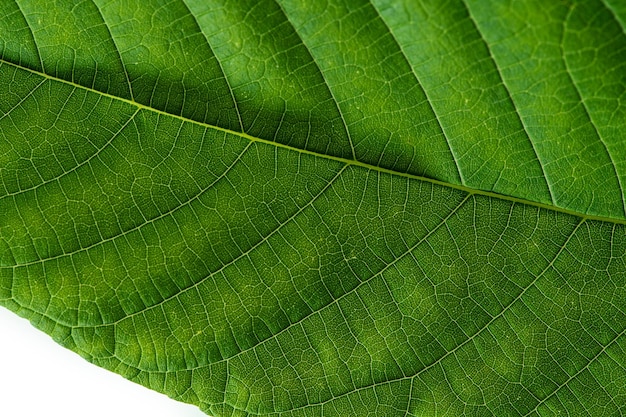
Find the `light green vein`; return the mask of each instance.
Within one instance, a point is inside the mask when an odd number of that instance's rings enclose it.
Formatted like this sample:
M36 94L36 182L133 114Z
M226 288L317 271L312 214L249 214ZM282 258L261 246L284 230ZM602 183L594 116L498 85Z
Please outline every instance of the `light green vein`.
M173 114L123 98L99 91L28 68L20 66L2 59L0 63L43 77L94 93L127 103L153 112L211 129L220 131L256 142L322 158L336 161L341 163L364 168L368 170L383 172L396 176L427 182L440 186L456 189L466 193L494 198L536 207L578 217L585 220L593 220L626 225L626 219L620 219L609 217L582 213L560 207L483 190L474 189L463 185L453 184L435 179L408 173L396 171L355 160L320 153L260 138L254 137L245 133L233 131L229 129L201 122L178 115Z

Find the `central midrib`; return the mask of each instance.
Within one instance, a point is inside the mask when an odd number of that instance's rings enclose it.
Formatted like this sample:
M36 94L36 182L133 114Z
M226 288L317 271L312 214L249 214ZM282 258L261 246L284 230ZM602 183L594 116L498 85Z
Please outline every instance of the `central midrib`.
M134 106L139 109L143 109L169 117L175 118L179 120L244 138L251 141L277 147L304 154L370 170L415 180L427 182L440 186L459 190L469 194L483 196L535 207L578 217L587 220L593 220L610 223L626 225L626 219L620 219L597 215L583 213L573 210L521 198L473 188L459 184L455 184L431 178L410 173L397 171L363 162L355 159L348 159L343 157L325 154L295 147L285 144L249 135L244 132L240 132L202 122L179 115L174 114L124 98L107 93L88 87L29 68L18 65L4 59L0 59L0 64L5 64L21 70L29 72L52 81L58 82Z

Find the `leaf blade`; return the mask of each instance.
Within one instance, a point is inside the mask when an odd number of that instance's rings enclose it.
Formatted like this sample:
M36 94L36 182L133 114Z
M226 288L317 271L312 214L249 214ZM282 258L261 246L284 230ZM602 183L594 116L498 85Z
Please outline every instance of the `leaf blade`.
M597 413L616 410L624 391L609 381L621 378L622 368L607 382L598 363L619 362L622 341L624 254L624 220L612 209L601 215L549 206L520 198L421 177L352 158L345 141L340 156L273 138L255 137L181 115L169 107L155 108L53 76L19 68L3 58L0 75L24 92L1 91L8 99L0 121L7 150L21 144L25 155L34 150L25 137L42 137L58 148L44 148L26 180L16 176L24 159L9 151L4 157L17 168L3 171L5 217L0 220L2 272L1 301L89 359L144 384L219 413L273 413L283 415L477 413L534 415L552 408ZM356 98L355 85L337 87L327 76L332 72L313 46L307 46L335 101L325 99L345 114L334 90ZM82 120L98 120L99 144L82 150L76 145L95 133L79 131ZM384 28L376 8L369 5L346 18ZM409 53L404 51L398 73L368 72L382 76L406 75L418 86ZM607 408L583 399L593 389L602 391ZM222 94L238 99L238 83L222 83ZM402 39L387 33L386 40L401 50ZM296 22L299 11L285 6L282 11ZM27 120L32 113L52 115L51 119ZM114 107L118 121L101 120ZM428 111L434 126L441 125L435 110ZM232 105L245 127L245 111ZM46 157L60 161L52 171ZM301 42L313 42L316 29ZM606 193L614 201L621 202L617 193Z

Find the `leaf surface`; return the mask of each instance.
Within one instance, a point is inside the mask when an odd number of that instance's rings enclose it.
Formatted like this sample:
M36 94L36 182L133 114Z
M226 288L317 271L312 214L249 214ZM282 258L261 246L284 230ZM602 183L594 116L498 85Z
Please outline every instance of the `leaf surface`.
M470 1L194 1L66 1L10 0L0 7L0 302L92 362L218 416L299 416L622 415L626 401L626 199L626 143L623 132L626 115L626 2L614 0L546 2Z

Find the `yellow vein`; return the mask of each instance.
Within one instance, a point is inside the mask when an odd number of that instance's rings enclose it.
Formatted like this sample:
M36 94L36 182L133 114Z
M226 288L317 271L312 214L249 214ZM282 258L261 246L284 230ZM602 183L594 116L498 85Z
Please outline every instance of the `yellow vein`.
M224 132L228 134L241 137L251 141L281 148L320 158L336 161L344 164L415 180L423 181L440 186L455 189L469 194L483 196L526 205L578 217L584 220L593 220L626 225L626 218L621 219L598 215L584 213L543 203L512 196L505 195L490 191L476 189L459 184L455 184L410 173L396 171L359 161L337 156L324 154L309 150L297 148L290 145L252 136L244 133L190 119L180 115L173 114L127 99L103 92L69 81L48 75L39 71L17 65L0 58L0 67L5 64L19 70L26 71L53 81L69 85L103 96L126 103L133 106L204 127Z

